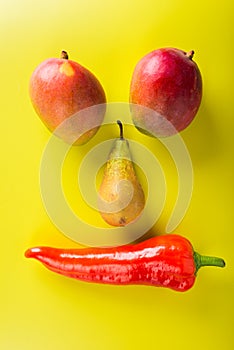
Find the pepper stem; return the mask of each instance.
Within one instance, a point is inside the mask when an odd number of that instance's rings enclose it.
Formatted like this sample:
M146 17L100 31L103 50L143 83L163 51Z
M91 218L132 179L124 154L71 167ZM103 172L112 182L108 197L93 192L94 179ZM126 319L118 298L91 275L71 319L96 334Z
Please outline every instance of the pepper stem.
M123 125L121 121L119 120L117 120L117 124L119 125L120 133L120 139L123 139Z
M225 267L225 262L222 258L209 256L205 256L198 254L200 253L194 252L194 259L196 267L196 273L200 267L207 266Z
M62 59L68 59L69 57L66 51L62 51L60 57Z

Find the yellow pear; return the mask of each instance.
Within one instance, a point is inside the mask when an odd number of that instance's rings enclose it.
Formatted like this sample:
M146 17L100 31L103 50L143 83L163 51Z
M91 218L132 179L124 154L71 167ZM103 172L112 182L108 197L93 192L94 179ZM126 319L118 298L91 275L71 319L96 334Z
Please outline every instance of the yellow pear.
M132 223L138 219L144 208L145 204L145 195L137 177L131 155L128 141L123 136L123 124L118 120L117 122L120 129L120 137L115 140L108 158L104 171L103 179L98 192L98 208L103 219L109 224L113 226L123 226Z

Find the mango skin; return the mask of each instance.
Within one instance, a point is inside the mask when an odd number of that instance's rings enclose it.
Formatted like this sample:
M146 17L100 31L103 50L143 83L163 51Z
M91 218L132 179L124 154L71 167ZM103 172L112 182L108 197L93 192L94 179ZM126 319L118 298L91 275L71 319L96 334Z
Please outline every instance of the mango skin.
M201 102L202 94L202 81L201 74L197 65L192 59L193 52L189 53L175 48L162 48L149 53L138 62L133 73L130 88L130 103L147 107L149 111L139 108L136 106L131 106L132 117L133 121L137 128L144 133L154 136L169 136L185 129L192 121L197 113ZM150 110L155 112L154 114Z
M88 70L76 62L68 59L60 58L51 58L42 62L33 72L30 80L29 89L29 93L32 104L36 112L48 129L52 132L66 119L78 112L88 107L106 103L105 93L100 83L94 75ZM96 133L104 117L105 111L103 107L101 114L99 113L95 127L82 134L75 143L76 145L83 144L90 140ZM84 118L87 118L88 114L84 114ZM78 121L82 125L82 119ZM75 126L79 129L78 125Z

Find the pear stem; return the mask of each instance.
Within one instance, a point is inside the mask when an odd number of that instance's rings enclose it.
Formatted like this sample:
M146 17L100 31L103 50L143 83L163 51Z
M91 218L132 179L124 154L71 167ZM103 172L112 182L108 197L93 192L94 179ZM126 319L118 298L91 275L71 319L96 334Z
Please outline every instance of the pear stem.
M188 52L187 51L186 55L191 61L194 55L194 50L192 50Z
M121 121L119 120L117 120L117 124L119 125L120 133L120 139L123 139L123 125Z
M63 59L68 59L69 57L66 51L63 50L61 53L60 58Z

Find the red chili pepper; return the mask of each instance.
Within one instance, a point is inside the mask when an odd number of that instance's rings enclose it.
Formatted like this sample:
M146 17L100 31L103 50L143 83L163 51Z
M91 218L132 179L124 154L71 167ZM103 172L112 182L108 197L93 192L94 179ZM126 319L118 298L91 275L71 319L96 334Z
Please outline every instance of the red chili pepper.
M194 251L190 242L185 238L178 235L170 234L152 238L137 244L132 244L116 247L69 249L62 249L47 247L38 247L29 249L25 252L25 256L29 258L34 258L40 261L49 269L57 273L76 279L90 282L114 284L119 285L138 284L167 287L179 291L185 291L191 288L194 284L197 272L200 267L209 265L213 266L224 267L225 263L223 259L215 257L206 256L202 256Z

